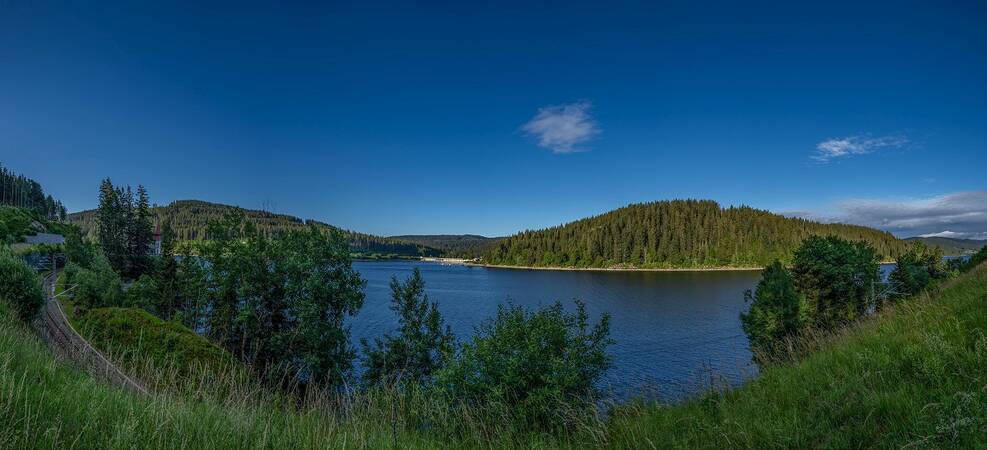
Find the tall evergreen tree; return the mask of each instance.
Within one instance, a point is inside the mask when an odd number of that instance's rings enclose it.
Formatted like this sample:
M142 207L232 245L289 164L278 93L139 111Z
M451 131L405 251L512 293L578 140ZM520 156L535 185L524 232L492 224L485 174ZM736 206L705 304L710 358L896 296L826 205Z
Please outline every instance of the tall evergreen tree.
M118 272L122 272L126 264L126 247L124 223L120 218L124 213L122 208L118 190L114 187L110 179L106 178L101 183L99 191L98 222L98 240L104 254L112 267Z

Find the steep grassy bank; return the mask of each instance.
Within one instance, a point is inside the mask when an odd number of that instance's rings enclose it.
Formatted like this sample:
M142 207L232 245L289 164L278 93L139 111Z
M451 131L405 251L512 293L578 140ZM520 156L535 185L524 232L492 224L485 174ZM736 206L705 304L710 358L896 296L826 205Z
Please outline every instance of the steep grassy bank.
M922 295L870 319L840 335L809 343L819 349L796 362L766 367L758 378L737 391L710 395L672 407L628 407L612 421L609 441L619 447L653 446L658 448L795 447L932 447L987 448L987 265L983 265L944 286L938 294Z
M220 389L229 395L203 395L194 397L170 391L143 396L105 385L55 359L31 329L21 322L5 301L0 301L0 448L410 448L545 447L572 446L566 438L525 432L509 414L495 416L489 411L458 410L455 415L443 398L415 388L400 394L388 388L344 396L314 391L302 402L261 390L234 377L207 380L200 390ZM149 376L137 373L138 379Z

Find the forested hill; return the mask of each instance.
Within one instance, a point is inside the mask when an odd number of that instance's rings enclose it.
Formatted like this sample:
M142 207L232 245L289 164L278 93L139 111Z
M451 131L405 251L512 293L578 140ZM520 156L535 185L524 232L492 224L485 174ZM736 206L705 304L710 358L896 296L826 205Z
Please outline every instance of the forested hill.
M412 235L390 236L391 239L414 243L427 247L434 248L443 251L445 256L456 257L474 258L482 255L488 251L490 247L504 238L500 237L488 237L477 235L467 235Z
M945 255L954 256L975 254L981 248L987 245L987 241L983 240L963 239L940 237L914 237L904 239L907 241L918 241L930 246L935 246L941 248Z
M61 202L55 199L50 195L45 193L40 183L23 175L12 172L0 165L0 205L7 205L19 208L24 208L33 211L43 218L51 220L61 219L65 217L66 211Z
M438 256L441 252L429 247L408 242L340 229L331 225L311 220L304 220L294 216L244 208L195 200L179 200L165 206L156 206L151 210L163 222L170 223L178 240L205 240L209 238L207 231L209 222L221 219L228 213L242 213L266 236L272 237L293 229L300 229L311 223L324 230L337 229L341 231L348 241L352 252L365 256ZM80 226L84 233L95 236L96 209L68 214L68 221Z
M744 207L721 208L716 202L709 200L672 200L630 205L601 215L538 231L526 231L510 237L493 246L484 257L486 263L498 265L549 267L635 267L640 268L761 267L776 259L788 260L803 239L811 235L836 235L847 239L868 241L884 259L896 257L908 244L889 233L861 226L838 224L823 224L802 219L785 217L767 211Z

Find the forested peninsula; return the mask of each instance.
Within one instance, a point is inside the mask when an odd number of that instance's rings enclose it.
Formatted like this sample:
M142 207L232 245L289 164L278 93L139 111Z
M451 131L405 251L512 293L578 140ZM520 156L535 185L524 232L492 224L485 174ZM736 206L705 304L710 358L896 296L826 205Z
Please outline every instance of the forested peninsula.
M763 267L775 260L789 261L794 251L805 238L814 235L833 235L850 240L868 242L883 260L894 259L908 248L908 244L889 233L866 227L834 223L827 224L785 216L745 206L723 208L713 200L670 200L634 204L596 216L542 230L522 232L499 241L488 249L481 261L486 265L535 268L598 269L663 269L740 268Z

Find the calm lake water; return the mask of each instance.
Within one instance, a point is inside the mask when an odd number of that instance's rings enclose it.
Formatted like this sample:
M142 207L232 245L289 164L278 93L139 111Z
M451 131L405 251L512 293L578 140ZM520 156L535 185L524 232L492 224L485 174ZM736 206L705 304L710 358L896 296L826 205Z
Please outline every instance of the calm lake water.
M355 340L374 337L395 329L398 322L389 307L390 298L389 281L392 275L404 280L416 266L422 271L429 300L436 302L447 322L461 339L468 337L480 322L495 315L499 304L511 302L533 308L562 300L571 309L573 299L583 300L595 321L604 311L612 315L611 334L615 342L610 349L614 366L606 376L603 387L618 398L639 397L673 401L708 386L710 382L737 384L757 374L757 368L752 362L748 343L740 325L739 314L746 309L743 292L754 287L760 277L757 271L691 272L596 272L493 269L426 262L361 262L353 264L367 282L365 304L359 315L349 322Z

